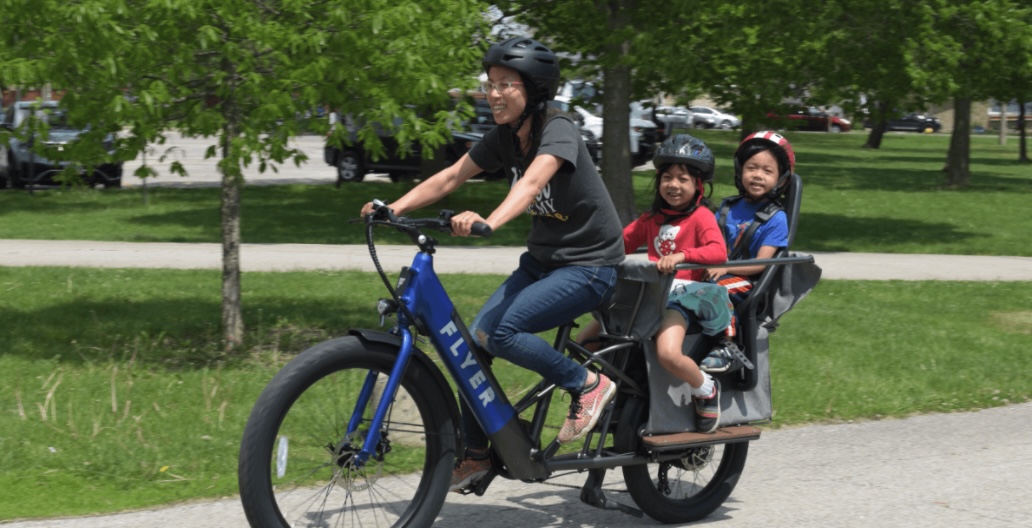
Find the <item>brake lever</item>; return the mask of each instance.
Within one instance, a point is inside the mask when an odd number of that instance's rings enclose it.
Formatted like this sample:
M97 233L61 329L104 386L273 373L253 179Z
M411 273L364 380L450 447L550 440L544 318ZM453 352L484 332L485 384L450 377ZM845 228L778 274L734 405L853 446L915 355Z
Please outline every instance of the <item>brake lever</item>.
M370 216L374 219L378 217L384 217L389 222L394 223L398 223L398 218L386 202L378 199L373 199L371 203L373 204L374 210Z

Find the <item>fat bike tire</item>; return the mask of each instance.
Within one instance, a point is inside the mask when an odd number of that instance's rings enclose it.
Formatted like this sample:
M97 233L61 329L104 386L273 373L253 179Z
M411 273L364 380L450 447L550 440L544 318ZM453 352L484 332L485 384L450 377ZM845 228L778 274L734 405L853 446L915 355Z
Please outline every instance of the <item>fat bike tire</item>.
M242 504L251 527L275 528L308 526L423 527L432 525L445 501L455 460L456 426L447 407L450 403L440 392L431 371L419 361L411 360L381 431L386 434L376 446L376 455L359 464L353 455L363 446L371 419L379 399L377 390L363 409L359 409L362 419L357 431L348 435L346 430L364 381L374 371L381 387L395 362L398 347L377 343L367 344L354 337L344 337L317 345L300 354L275 375L259 397L247 423L241 443L238 474Z
M693 522L706 517L722 505L732 492L742 473L748 453L748 442L691 448L685 451L679 460L643 465L626 466L622 468L628 491L638 508L657 521L668 524ZM624 409L614 443L618 452L634 452L643 453L648 450L643 444L639 433L646 424L648 417L648 403L644 400L636 398L628 401Z

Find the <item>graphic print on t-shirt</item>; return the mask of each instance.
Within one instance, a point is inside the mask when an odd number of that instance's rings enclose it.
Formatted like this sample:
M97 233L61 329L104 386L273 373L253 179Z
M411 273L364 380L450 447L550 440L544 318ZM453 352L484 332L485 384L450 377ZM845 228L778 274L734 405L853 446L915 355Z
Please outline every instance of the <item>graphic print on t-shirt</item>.
M658 233L654 240L654 245L657 252L661 257L672 254L677 251L676 238L680 230L680 226L666 225L662 225L659 229Z
M556 210L556 205L552 196L552 186L550 181L537 195L533 203L527 207L526 212L531 215L552 218L562 221L566 221L570 218ZM517 167L512 167L513 175L511 185L515 185L522 175L519 171Z

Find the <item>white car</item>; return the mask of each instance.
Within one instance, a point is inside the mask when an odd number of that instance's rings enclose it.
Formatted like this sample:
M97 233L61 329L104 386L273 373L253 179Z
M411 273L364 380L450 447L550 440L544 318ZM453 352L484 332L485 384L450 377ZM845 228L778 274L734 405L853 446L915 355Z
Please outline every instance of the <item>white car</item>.
M633 113L630 119L630 129L629 134L631 155L634 166L641 165L649 161L654 153L659 133L657 125L653 121L633 117ZM603 140L603 118L580 106L572 105L568 97L558 95L550 104L562 111L573 114L581 121L581 128L591 132L593 136L601 141Z
M692 121L694 128L717 128L730 130L741 126L741 122L739 118L713 108L702 106L693 106L688 109L692 114Z

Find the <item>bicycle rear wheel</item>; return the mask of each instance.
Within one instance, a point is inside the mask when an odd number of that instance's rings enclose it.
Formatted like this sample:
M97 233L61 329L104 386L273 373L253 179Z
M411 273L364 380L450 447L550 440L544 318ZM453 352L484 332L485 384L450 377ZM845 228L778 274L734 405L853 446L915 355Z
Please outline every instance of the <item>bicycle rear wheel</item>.
M376 454L362 465L353 457L363 446L371 418L378 402L377 391L365 407L357 411L362 418L357 430L348 436L346 431L362 386L370 372L374 372L381 387L396 359L397 348L381 344L366 344L353 336L315 345L290 362L272 379L255 404L242 438L238 472L241 498L249 523L255 527L348 526L373 526L412 527L432 525L444 502L455 458L456 430L448 408L449 401L442 395L430 371L420 362L412 359L381 431L381 440L375 447Z
M639 508L655 520L665 523L680 523L691 522L704 518L723 504L734 488L741 475L748 453L748 442L706 446L686 449L677 460L672 461L623 467L623 472L628 491ZM615 447L620 452L642 452L644 448L638 433L648 419L648 403L640 398L627 401L615 441Z

